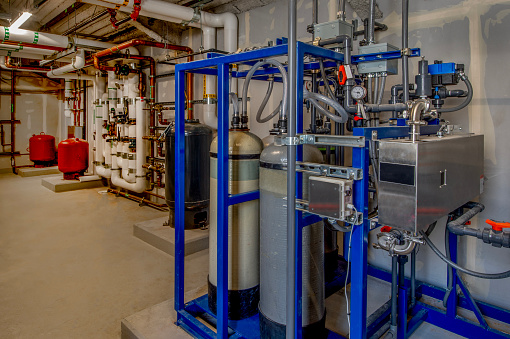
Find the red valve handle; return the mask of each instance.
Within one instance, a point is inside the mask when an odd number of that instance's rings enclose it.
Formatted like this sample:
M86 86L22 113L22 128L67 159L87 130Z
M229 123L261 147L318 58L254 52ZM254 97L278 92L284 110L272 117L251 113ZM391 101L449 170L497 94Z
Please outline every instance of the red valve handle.
M510 228L510 222L506 222L496 221L489 219L487 219L486 222L487 224L491 225L493 230L496 231L502 231L504 227L505 228Z
M388 226L382 226L380 230L382 232L390 232L392 229L392 227Z
M340 65L338 71L338 80L340 85L345 85L347 79L346 70L345 72L345 67L344 65Z
M356 121L363 120L363 117L356 116L355 115L353 119Z

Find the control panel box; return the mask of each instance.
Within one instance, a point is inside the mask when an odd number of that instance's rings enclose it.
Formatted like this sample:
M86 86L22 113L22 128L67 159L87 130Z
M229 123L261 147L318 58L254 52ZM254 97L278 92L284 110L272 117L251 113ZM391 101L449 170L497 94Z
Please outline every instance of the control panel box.
M376 73L385 72L389 75L393 75L398 74L398 58L393 60L384 60L365 62L360 62L358 65L358 72L361 74ZM380 44L375 44L363 46L359 46L359 54L374 54L384 52L393 51L397 51L400 49L388 43L378 43Z
M483 180L484 142L483 135L466 134L445 136L440 138L436 136L423 137L420 141L414 143L407 140L379 140L379 174L378 211L380 224L401 228L415 233L427 228L430 224L475 198L481 193L481 184Z
M354 25L342 20L338 19L329 22L321 23L314 25L314 37L323 40L327 40L335 38L342 35L346 35L352 38L354 31Z
M309 180L309 204L308 208L309 212L318 215L339 220L344 220L353 213L352 209L347 206L352 205L352 193L353 181L326 177L317 177L311 176Z

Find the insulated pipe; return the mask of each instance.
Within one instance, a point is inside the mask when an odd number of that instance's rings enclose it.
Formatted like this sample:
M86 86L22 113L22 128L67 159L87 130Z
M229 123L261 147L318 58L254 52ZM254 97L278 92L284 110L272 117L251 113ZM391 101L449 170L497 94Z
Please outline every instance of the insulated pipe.
M216 97L216 76L209 75L205 75L203 79L204 83L204 89L203 98L205 101L203 108L203 113L204 123L208 126L214 129L217 129L218 121L216 110L216 104L214 101ZM216 48L216 28L209 28L203 28L204 40L204 49L206 50Z
M72 81L70 80L65 80L65 85L64 98L65 96L64 103L64 113L66 118L71 118L72 109L71 109L69 101L72 96L72 92L71 85Z
M143 166L146 155L145 147L143 138L145 131L145 120L143 108L145 104L145 100L141 98L136 98L136 174L135 183L130 183L120 177L121 168L113 168L111 179L113 185L138 193L142 193L146 188L146 183L145 171Z
M286 297L286 338L295 338L296 318L295 319L296 307L301 307L301 304L296 305L295 295L296 291L296 278L300 279L303 277L297 277L296 266L296 221L295 216L296 200L296 174L297 146L288 144L287 149L287 200L288 204L287 211L287 270L286 278L287 282ZM289 103L288 126L288 137L292 139L296 136L297 86L297 31L296 27L297 19L297 7L296 0L288 0L288 76L289 80L288 93Z
M73 58L71 63L62 67L52 70L47 73L48 77L53 77L51 78L57 77L66 73L72 72L81 69L85 66L85 52L82 48L76 52L76 54L74 58Z

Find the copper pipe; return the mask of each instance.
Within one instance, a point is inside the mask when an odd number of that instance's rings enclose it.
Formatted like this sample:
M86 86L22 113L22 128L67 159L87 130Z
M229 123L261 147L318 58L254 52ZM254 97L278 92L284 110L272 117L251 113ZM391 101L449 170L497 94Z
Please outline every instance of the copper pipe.
M97 52L94 56L94 58L101 58L131 47L138 46L149 46L164 49L183 51L189 53L193 53L192 49L186 46L155 42L138 39L134 39L110 48ZM188 119L193 119L193 107L192 103L193 97L193 74L189 73L187 75L187 80L186 91L188 95ZM151 77L150 75L151 86L150 90L153 92L155 80L155 66L153 73L152 68L152 63L151 65ZM137 58L130 54L127 58L141 60L151 60ZM188 55L187 60L189 62L194 60L192 55ZM154 60L150 58L152 61L154 64Z
M15 169L16 163L14 155L15 151L15 120L16 122L15 115L16 110L15 89L15 72L13 69L11 72L11 119L10 123L11 141L10 145L11 149L11 164L13 172L14 173L15 173Z
M146 194L159 198L164 200L167 199L163 196L149 191L145 191Z
M109 188L107 190L108 193L116 194L124 197L138 202L141 204L146 204L149 206L166 211L167 206L168 207L166 203L162 204L159 204L131 194L121 192L117 190Z
M0 44L15 46L29 47L34 48L49 50L59 51L63 51L67 49L65 48L52 46L42 45L30 43L11 41L2 41Z
M20 70L45 71L51 71L51 68L32 66L27 66L17 65L11 64L11 60L12 60L9 56L5 56L5 65L7 68Z

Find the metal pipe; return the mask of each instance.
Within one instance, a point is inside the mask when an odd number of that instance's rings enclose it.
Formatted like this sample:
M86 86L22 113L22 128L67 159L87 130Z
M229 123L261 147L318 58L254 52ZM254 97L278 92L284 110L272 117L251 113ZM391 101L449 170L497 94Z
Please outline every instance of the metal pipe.
M16 163L14 155L15 151L15 120L16 122L15 115L16 111L15 88L15 79L16 75L14 70L12 70L11 73L11 116L10 114L11 119L10 124L11 140L10 144L11 152L11 164L13 172L14 173L15 173L15 169Z
M85 26L90 23L91 23L104 16L108 14L108 10L104 10L81 22L62 33L62 35L66 36L73 33L79 29Z
M339 0L339 18L344 21L346 20L346 10L345 12L346 6L346 0Z
M316 126L317 118L316 107L313 105L311 105L311 120L310 129L312 133L316 133ZM313 93L317 93L318 89L317 77L317 73L315 72L313 73L312 74L312 91Z
M397 322L397 308L398 304L397 303L398 281L398 256L394 255L396 256L392 256L392 271L391 294L391 310L390 331L394 331L396 334Z
M312 7L312 24L317 24L318 22L318 0L313 0Z
M375 43L375 18L376 0L370 0L370 8L368 24L368 44L370 45Z
M416 249L415 247L411 253L411 308L415 306L416 300Z
M4 64L8 69L23 70L37 72L47 72L51 70L50 68L41 67L33 66L29 66L15 65L11 63L12 59L8 55L7 57L6 55Z
M407 52L408 48L408 29L409 7L409 0L402 0L402 51L403 49L402 63L403 89L403 102L406 103L409 99L409 64Z
M287 281L286 300L286 338L295 338L295 321L296 307L301 307L295 303L296 283L296 259L295 254L297 245L295 241L296 237L295 203L296 193L296 145L288 145L287 148L287 245L287 273L286 277ZM289 78L288 95L289 100L288 129L288 137L292 138L296 136L297 84L297 31L296 27L297 17L297 7L296 0L289 0L288 15L288 74Z
M166 208L168 207L166 203L162 204L159 204L146 199L147 198L142 198L134 195L130 193L124 193L119 190L108 188L106 192L114 194L139 202L141 204L147 204L147 205L155 208L160 210L167 211ZM148 193L146 190L144 193Z

